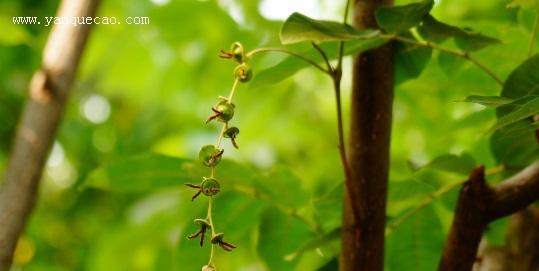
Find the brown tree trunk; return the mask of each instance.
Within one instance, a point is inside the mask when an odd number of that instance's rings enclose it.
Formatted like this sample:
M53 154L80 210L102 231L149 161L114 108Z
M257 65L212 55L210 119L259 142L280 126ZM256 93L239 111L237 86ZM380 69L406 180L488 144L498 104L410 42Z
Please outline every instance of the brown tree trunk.
M392 48L390 44L361 54L354 58L353 70L351 119L349 149L350 179L350 188L358 198L350 198L347 192L344 201L342 242L340 264L340 271L382 271L384 258L384 236L388 179L393 95L393 75L394 69ZM392 0L356 0L353 6L353 23L356 28L378 28L373 14L378 6L392 4ZM359 219L355 221L352 207L359 211Z
M476 257L482 235L488 224L502 217L510 215L526 208L539 198L539 159L511 177L495 185L489 185L486 181L483 166L474 169L468 180L461 189L450 233L447 239L439 267L439 271L471 271L475 262L480 259Z
M11 265L12 258L19 236L24 229L27 220L36 200L39 183L47 156L55 137L56 130L59 125L67 95L73 81L78 64L90 29L90 25L66 25L55 25L51 32L44 51L41 69L35 73L30 86L29 98L25 106L11 153L4 181L0 191L0 271L8 271ZM64 0L61 5L57 16L94 16L99 0Z

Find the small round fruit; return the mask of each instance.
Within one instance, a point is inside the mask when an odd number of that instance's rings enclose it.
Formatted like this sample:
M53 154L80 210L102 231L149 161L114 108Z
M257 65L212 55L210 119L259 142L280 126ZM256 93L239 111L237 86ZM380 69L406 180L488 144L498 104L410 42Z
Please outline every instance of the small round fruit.
M212 196L216 194L220 191L220 185L218 182L215 178L204 178L201 185L201 189L203 194L207 196Z
M200 149L199 154L199 159L202 163L204 165L208 167L213 167L217 165L220 162L221 158L222 150L217 149L214 145L205 145Z
M234 114L234 105L225 100L222 100L216 105L215 110L219 112L221 114L218 116L218 120L223 122L227 122L233 118Z
M252 78L253 75L252 70L249 65L245 64L247 63L242 63L235 68L234 73L235 77L241 82L244 83L249 82Z
M236 138L240 131L237 127L230 127L225 131L224 136L226 138L232 138L232 139Z
M237 42L234 42L231 47L231 50L233 54L233 58L239 63L241 63L245 62L245 56L244 49L241 43Z

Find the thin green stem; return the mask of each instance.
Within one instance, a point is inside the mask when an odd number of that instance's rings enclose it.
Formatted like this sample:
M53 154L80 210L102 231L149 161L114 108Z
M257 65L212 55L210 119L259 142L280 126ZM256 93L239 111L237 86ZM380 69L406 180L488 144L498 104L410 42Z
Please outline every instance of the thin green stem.
M216 149L220 149L219 148L222 142L223 137L225 132L228 127L228 123L224 123L222 126L219 136L217 140Z
M488 75L500 85L503 86L503 81L491 70L483 64L471 56L468 52L460 50L444 47L440 45L433 43L429 41L420 41L413 39L408 38L394 35L389 35L383 34L379 37L391 40L395 40L414 45L433 49L449 54L459 57L463 58L471 62L486 73Z
M228 97L228 102L231 103L232 103L233 98L239 82L239 78L236 78L234 82L230 93Z
M257 54L265 52L278 52L288 54L298 58L312 65L321 71L329 75L329 71L325 69L320 65L314 61L311 60L295 52L286 49L280 48L258 48L253 50L246 54L247 58L250 58Z
M528 46L528 57L530 57L532 55L534 46L536 42L537 33L539 30L539 11L536 11L536 15L534 24L533 26L531 35Z
M343 24L346 24L348 19L349 9L350 4L350 0L347 0L346 2L343 18Z
M342 62L344 53L344 49L345 45L344 41L341 41L339 44L338 59L336 70L341 71L342 71ZM347 25L348 16L349 12L348 12L350 4L350 0L347 0L346 3L343 18L343 24Z
M327 66L327 70L333 73L333 67L332 67L328 58L326 54L320 46L314 42L311 42L312 45L320 54Z
M207 214L207 219L210 225L211 228L212 238L215 234L215 228L213 223L212 214L212 203L213 197L211 196L210 195L209 200ZM211 244L211 248L209 261L208 264L209 266L213 266L214 250L214 246L215 245Z

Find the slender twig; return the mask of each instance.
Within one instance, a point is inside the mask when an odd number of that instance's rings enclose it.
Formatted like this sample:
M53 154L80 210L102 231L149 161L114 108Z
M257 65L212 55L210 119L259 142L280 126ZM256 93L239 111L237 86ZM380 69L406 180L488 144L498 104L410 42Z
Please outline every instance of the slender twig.
M468 52L460 50L444 47L440 45L433 43L429 41L420 41L413 39L408 38L394 35L389 35L383 34L379 37L391 40L395 40L414 45L434 49L444 53L447 53L459 57L463 58L471 62L486 73L500 85L503 86L503 81L491 70L483 64L471 56Z
M326 53L323 50L319 45L314 42L311 42L312 45L320 54L327 66L327 70L331 72L329 73L333 73L334 71L333 67L331 65Z
M207 219L210 225L211 229L212 236L215 236L215 229L212 217L212 203L213 197L211 196L210 195L209 200L207 212ZM210 256L208 264L209 266L213 266L214 250L214 245L211 245Z
M288 54L296 57L312 65L321 71L329 75L329 71L324 68L314 61L311 60L295 52L286 49L280 48L258 48L253 50L246 54L247 58L250 58L259 53L266 52L278 52Z
M536 40L537 33L539 30L539 11L536 11L536 15L535 20L530 38L528 46L528 57L530 57L532 55L534 46L536 42L535 38Z
M344 48L345 44L342 40L339 44L338 59L336 70L342 70L342 61L344 53ZM347 25L348 16L348 12L350 4L350 0L346 0L346 4L343 17L343 24Z

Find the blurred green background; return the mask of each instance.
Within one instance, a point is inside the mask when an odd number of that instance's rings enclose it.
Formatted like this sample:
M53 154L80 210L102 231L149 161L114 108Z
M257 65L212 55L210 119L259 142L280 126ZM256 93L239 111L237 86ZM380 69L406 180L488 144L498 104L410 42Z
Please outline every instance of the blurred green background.
M282 22L294 10L316 18L339 20L345 1L253 0L141 0L131 1L109 0L101 2L100 16L149 16L150 25L101 25L94 27L80 67L60 130L44 172L38 204L17 249L13 270L198 270L207 261L208 251L184 237L196 229L191 220L205 212L206 199L190 202L191 191L181 186L126 192L81 187L87 176L99 166L135 155L153 153L195 159L200 146L215 142L219 126L204 123L218 95L227 95L232 85L234 64L218 58L219 49L228 49L232 42L241 41L248 50L262 46L279 47L278 33ZM225 156L234 161L230 164L258 174L272 197L257 197L240 189L228 189L223 180L223 191L216 200L215 222L239 248L232 253L218 251L216 262L220 270L335 270L335 258L341 246L333 231L339 228L343 178L338 154L334 97L330 79L310 67L277 84L254 88L241 84L235 99L237 108L234 123L242 129L238 139L241 148L236 152L227 141ZM495 121L495 110L478 105L458 101L471 94L498 95L501 88L471 64L455 58L440 56L435 52L419 77L399 83L396 88L391 156L389 223L440 187L463 180L469 166L482 163L490 168L498 165L491 153L489 136L484 133ZM59 1L17 0L0 0L0 177L4 174L11 144L32 73L39 67L41 52L50 29L39 25L12 25L12 16L54 16ZM506 0L438 0L433 13L440 20L463 27L468 26L485 34L502 39L503 43L478 52L476 56L503 78L525 59L533 14L508 8ZM440 198L395 229L387 238L387 270L434 270L448 229L456 194L455 190ZM437 157L449 154L464 164L455 173L434 167L414 170L414 166L423 165ZM284 56L267 53L253 62L254 73L278 62ZM346 58L343 88L346 122L349 98L351 59ZM502 242L504 225L502 221L489 228L488 237L494 243ZM238 170L229 175L254 176Z

